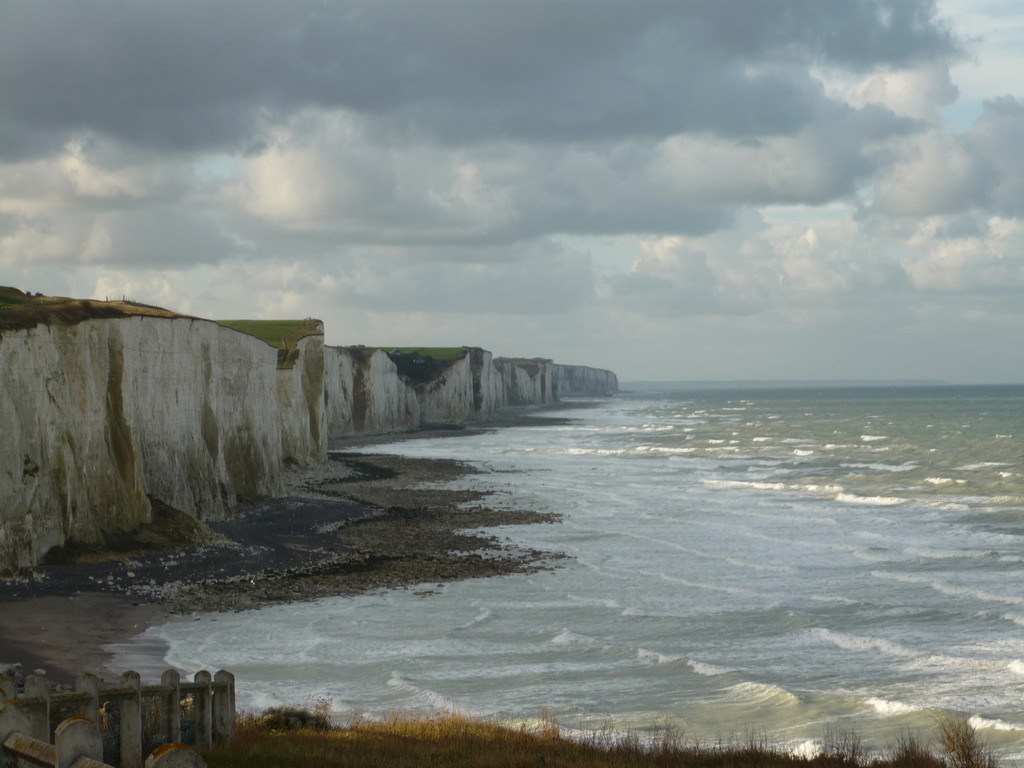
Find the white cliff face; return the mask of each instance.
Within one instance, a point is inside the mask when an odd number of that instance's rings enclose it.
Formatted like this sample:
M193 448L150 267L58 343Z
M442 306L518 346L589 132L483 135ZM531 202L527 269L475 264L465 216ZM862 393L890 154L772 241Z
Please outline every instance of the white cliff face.
M325 348L323 342L323 325L319 324L320 335L306 336L298 342L298 358L292 367L277 369L277 405L279 413L281 449L285 462L293 466L305 467L324 461L326 455L327 429L327 417L324 405L325 381Z
M7 431L0 443L0 571L36 564L50 548L72 540L97 543L105 532L129 530L151 519L151 498L205 521L228 517L241 500L281 494L286 466L307 466L325 460L327 437L407 431L428 423L469 423L487 419L506 406L557 403L559 388L570 394L603 394L618 390L614 373L578 366L555 366L550 360L494 359L488 350L466 347L455 361L400 359L377 349L324 347L322 333L302 338L294 366L278 369L276 350L252 336L199 319L134 316L0 332L0 422Z
M421 423L462 423L478 420L475 405L473 375L470 355L465 355L453 362L431 381L416 385L416 392L420 411Z
M553 403L559 401L554 381L554 362L546 359L524 359L496 358L494 364L500 376L504 392L503 400L509 406L538 405Z
M360 434L377 434L404 431L417 428L420 424L419 405L414 391L399 378L396 364L382 350L360 347L325 347L325 391L327 430L330 437Z
M233 511L239 499L280 494L286 449L300 463L316 460L318 443L312 426L324 413L308 406L311 401L322 402L322 376L317 380L315 352L289 372L295 381L281 385L274 349L256 339L204 320L135 317L86 321L70 326L53 325L3 333L0 339L0 420L8 429L0 445L0 570L37 563L49 548L69 540L98 541L102 531L128 530L150 518L150 496L203 520L223 519ZM312 337L302 352L315 348L319 337ZM289 391L282 400L290 409L278 406L281 390Z
M555 380L559 396L604 396L618 393L618 380L616 374L609 370L589 367L557 364L555 368Z
M492 353L481 348L465 347L460 358L452 361L425 360L414 356L393 358L381 350L361 347L328 347L326 351L326 405L329 435L338 438L348 435L385 433L414 429L425 424L438 423L466 424L488 419L507 406L539 405L558 402L553 362L546 359L523 359L493 358Z
M474 390L474 401L475 419L482 420L490 418L507 405L505 398L505 389L501 374L495 365L493 356L490 351L479 348L466 348L469 357Z

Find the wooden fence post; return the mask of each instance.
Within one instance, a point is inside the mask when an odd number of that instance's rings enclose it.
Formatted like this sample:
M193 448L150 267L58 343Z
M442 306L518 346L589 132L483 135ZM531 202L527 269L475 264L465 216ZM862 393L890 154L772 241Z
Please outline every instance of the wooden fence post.
M119 699L118 706L119 714L120 768L142 768L142 730L141 677L137 672L127 671L121 675L119 687L131 693Z
M176 670L170 669L161 674L161 684L172 689L165 695L164 704L165 731L168 742L177 743L181 741L181 712L180 675Z
M197 687L194 691L195 727L195 748L200 749L209 749L212 745L212 701L212 677L208 671L204 670L195 674L194 681Z
M214 732L218 741L227 741L231 739L234 733L236 714L235 691L235 679L233 674L224 670L220 670L214 676L213 716Z
M86 698L77 703L75 708L77 716L94 722L98 721L100 682L98 677L90 673L82 673L77 677L75 688L76 693L83 694Z

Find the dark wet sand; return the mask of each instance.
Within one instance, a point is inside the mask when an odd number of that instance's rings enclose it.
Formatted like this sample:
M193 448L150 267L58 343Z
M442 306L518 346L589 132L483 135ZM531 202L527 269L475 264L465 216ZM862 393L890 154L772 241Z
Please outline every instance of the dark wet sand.
M112 653L103 647L126 643L169 615L202 611L232 611L277 603L556 567L560 554L521 549L472 530L498 525L557 521L557 517L525 511L489 509L481 492L416 488L425 481L454 479L477 470L455 461L344 453L345 449L408 439L472 434L484 429L551 423L535 410L506 412L497 422L469 428L440 428L396 435L358 437L331 443L332 459L324 466L292 475L288 496L247 506L234 520L211 524L203 542L182 548L123 552L92 562L37 567L32 578L0 580L0 673L21 677L43 669L52 681L68 683L84 671L112 681L124 671L111 669ZM154 668L163 663L162 647L151 645Z

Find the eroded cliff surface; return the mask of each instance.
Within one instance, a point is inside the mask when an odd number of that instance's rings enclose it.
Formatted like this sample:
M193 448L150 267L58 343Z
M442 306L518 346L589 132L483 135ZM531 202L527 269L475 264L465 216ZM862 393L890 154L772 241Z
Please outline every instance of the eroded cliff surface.
M151 497L202 520L224 519L241 500L281 493L286 457L303 465L323 459L325 440L323 401L322 337L310 337L293 369L278 371L276 350L254 338L196 318L137 317L89 319L69 325L56 324L4 331L0 337L0 422L8 427L0 451L0 570L38 563L47 550L70 540L97 542L105 532L129 530L150 519Z
M618 392L618 380L616 374L609 370L584 366L555 364L554 376L559 396L603 396L612 395Z
M554 379L554 362L548 359L496 358L493 363L499 374L503 392L502 397L506 405L515 406L550 404L559 401Z
M131 302L98 302L35 296L12 289L0 289L0 421L8 432L0 443L0 572L38 563L50 548L72 541L99 543L106 533L130 530L151 519L152 505L158 501L204 521L229 517L240 501L281 494L287 468L324 462L328 437L408 431L432 423L468 424L488 419L505 406L540 405L557 402L559 389L570 394L605 394L618 389L614 373L578 366L556 366L551 360L499 358L479 347L449 348L426 354L360 347L325 347L320 321L223 321L230 327Z
M304 467L322 462L326 454L326 444L328 435L325 402L326 365L322 323L317 323L318 334L306 336L296 343L296 357L291 365L278 367L276 372L277 386L277 406L279 413L281 449L284 460L288 465Z
M359 346L354 347L325 347L325 407L328 433L330 437L341 437L346 435L377 434L406 431L418 427L420 423L419 406L414 390L399 377L397 366L383 350Z

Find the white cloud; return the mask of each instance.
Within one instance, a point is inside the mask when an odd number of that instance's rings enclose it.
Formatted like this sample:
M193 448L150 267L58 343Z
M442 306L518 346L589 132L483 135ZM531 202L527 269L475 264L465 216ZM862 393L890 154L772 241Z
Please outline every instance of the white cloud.
M123 293L204 315L316 315L343 326L348 343L393 339L483 344L501 352L552 354L615 367L615 359L701 379L700 367L745 378L886 374L888 364L930 366L928 350L954 368L985 345L969 335L1023 328L1020 223L1024 216L1024 109L1019 83L1024 57L1012 34L1024 21L1017 3L941 1L939 19L931 0L854 0L842 3L747 0L620 0L543 3L383 0L218 3L44 0L6 4L0 43L0 282L66 294ZM686 369L652 349L685 346ZM990 364L992 377L1024 377L1021 360L1012 369ZM954 110L972 121L949 125Z
M884 69L872 72L866 77L846 89L842 96L851 106L862 108L870 104L880 105L899 115L915 119L936 122L939 117L938 109L950 104L957 98L959 91L950 78L947 66L942 62L929 62L910 69L892 70Z
M910 243L923 250L923 256L905 261L905 269L917 287L928 291L951 292L1017 292L1024 288L1024 220L993 217L986 222L985 230L977 236L961 237L940 237L939 233L942 224L941 219L935 218L924 221Z
M898 215L927 215L953 212L987 204L987 193L991 183L992 173L987 163L972 152L962 139L934 130L902 141L902 156L890 165L880 177L875 189L875 206L880 212Z

